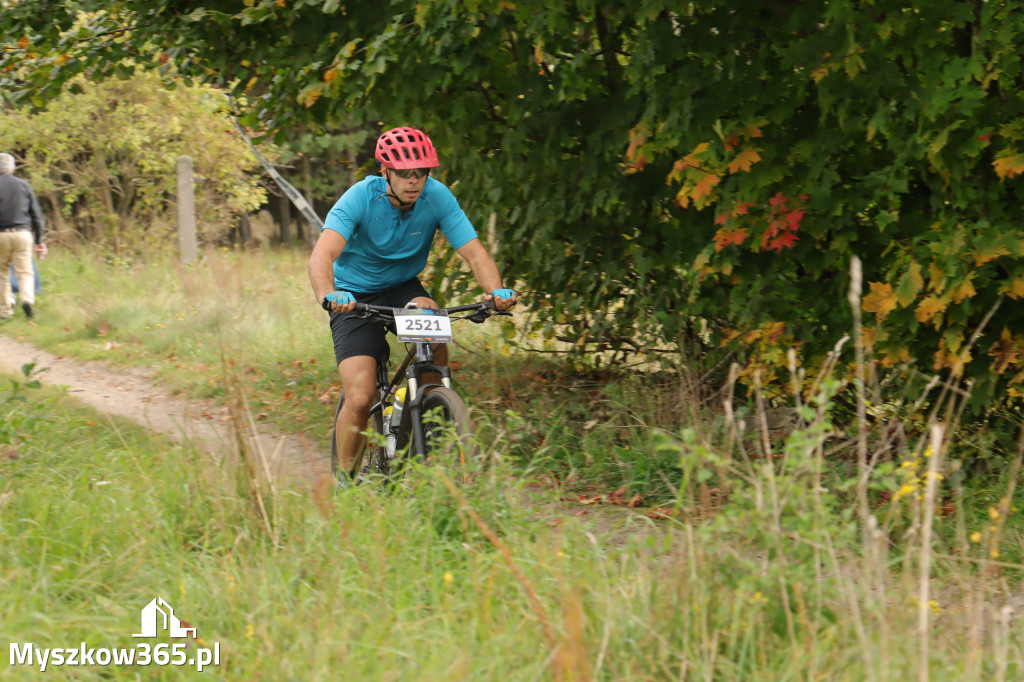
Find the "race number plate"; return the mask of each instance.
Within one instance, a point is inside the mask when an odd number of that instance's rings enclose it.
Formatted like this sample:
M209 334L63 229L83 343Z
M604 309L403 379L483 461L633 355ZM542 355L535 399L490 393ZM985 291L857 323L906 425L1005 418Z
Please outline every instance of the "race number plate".
M441 311L429 309L395 309L395 318L399 342L410 342L447 343L452 342L452 334L451 321L446 311Z

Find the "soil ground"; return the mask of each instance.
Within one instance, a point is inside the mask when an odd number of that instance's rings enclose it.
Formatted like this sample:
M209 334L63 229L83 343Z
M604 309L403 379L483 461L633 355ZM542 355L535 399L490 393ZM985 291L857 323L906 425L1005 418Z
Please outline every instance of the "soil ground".
M21 376L22 365L35 363L34 377L45 385L64 388L68 394L100 412L127 419L156 432L166 434L177 442L190 444L203 452L219 458L236 448L236 434L226 409L209 401L184 400L155 385L150 374L144 370L115 368L100 362L86 362L54 355L29 344L0 335L0 372ZM274 476L310 484L320 476L329 473L329 453L321 453L301 437L271 433L257 429L244 434L252 446L261 448Z

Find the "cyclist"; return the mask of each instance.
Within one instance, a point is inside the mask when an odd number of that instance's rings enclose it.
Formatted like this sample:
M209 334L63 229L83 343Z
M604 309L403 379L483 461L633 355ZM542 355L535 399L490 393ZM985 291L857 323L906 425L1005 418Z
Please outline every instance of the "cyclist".
M345 400L335 425L339 463L341 487L351 486L358 472L357 454L363 451L370 410L375 400L375 380L378 363L387 364L389 350L384 326L350 315L356 302L400 308L412 303L421 308L439 307L417 278L424 269L436 233L439 229L469 266L481 287L498 310L506 310L517 302L516 292L504 287L496 264L479 240L475 230L449 188L429 174L440 162L430 139L420 130L401 126L381 134L374 153L382 174L369 176L348 189L330 211L308 263L310 281L317 300L329 313L336 360ZM447 365L448 351L442 344L435 351L435 364Z

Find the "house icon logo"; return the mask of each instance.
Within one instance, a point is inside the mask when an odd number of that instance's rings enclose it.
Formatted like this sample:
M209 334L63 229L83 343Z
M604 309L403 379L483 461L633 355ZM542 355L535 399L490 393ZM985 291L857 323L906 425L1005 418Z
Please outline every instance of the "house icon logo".
M183 626L181 621L174 615L172 607L161 597L157 597L141 610L141 633L132 635L137 638L146 637L156 637L161 629L168 632L170 637L187 637L190 632L192 637L196 639L196 628Z

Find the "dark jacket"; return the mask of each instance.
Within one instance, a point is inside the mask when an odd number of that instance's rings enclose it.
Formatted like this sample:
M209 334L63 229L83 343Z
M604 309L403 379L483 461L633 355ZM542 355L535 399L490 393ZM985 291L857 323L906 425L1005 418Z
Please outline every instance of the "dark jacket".
M23 228L32 230L36 244L41 244L45 226L44 218L35 194L28 182L9 173L0 173L0 228Z

